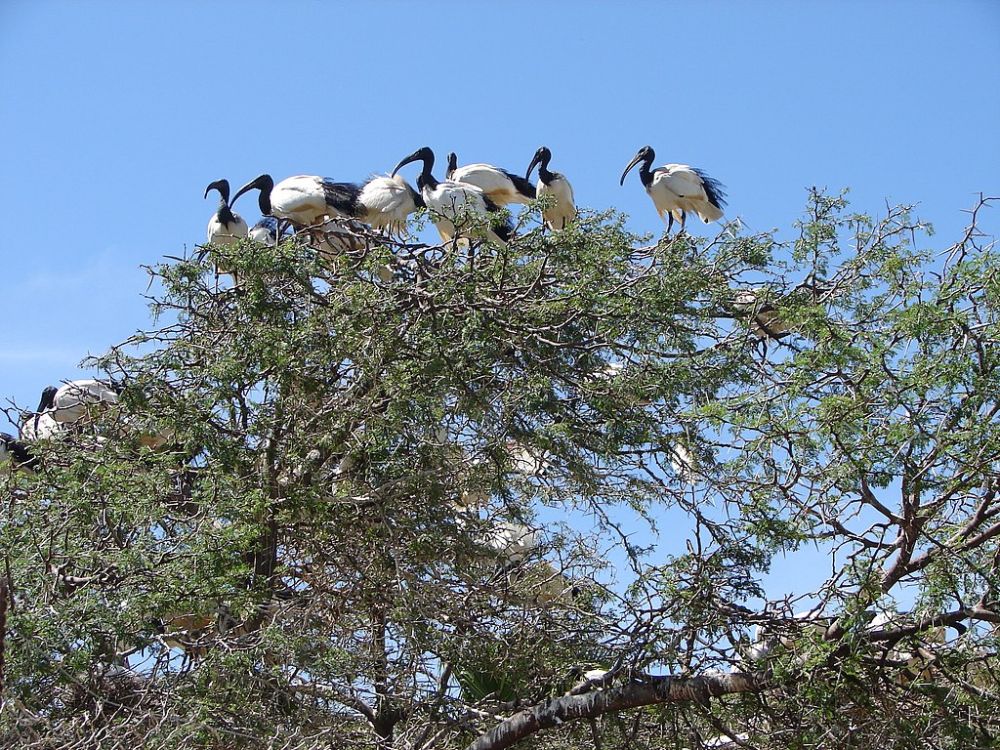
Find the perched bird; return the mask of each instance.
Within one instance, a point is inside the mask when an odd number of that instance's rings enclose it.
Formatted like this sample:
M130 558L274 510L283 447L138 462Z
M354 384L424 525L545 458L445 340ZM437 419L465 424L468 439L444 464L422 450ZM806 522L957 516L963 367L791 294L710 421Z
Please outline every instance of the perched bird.
M624 185L624 179L633 167L641 163L640 178L660 216L668 220L667 232L671 230L675 217L679 220L683 231L687 212L694 212L706 223L720 219L723 215L723 208L726 204L722 185L702 171L684 164L667 164L652 170L650 168L656 154L650 146L643 146L627 166L620 179L620 185Z
M23 412L19 432L20 440L28 442L56 438L66 431L67 425L56 421L49 410L38 412Z
M539 534L536 530L519 523L502 520L496 520L491 523L490 528L486 531L484 540L486 544L493 549L508 563L518 564L522 562L537 549L540 543Z
M0 462L9 459L15 468L22 468L35 469L39 463L38 457L33 455L25 444L7 433L0 433Z
M90 408L98 405L117 404L119 399L118 394L109 384L95 379L82 379L64 382L52 395L50 408L52 416L56 421L64 424L77 422L89 413ZM48 387L43 394L48 392Z
M554 201L550 207L543 209L543 218L551 230L563 229L568 221L572 221L576 216L576 211L572 186L563 174L549 171L548 166L551 159L551 151L543 145L536 152L526 171L525 178L529 178L535 166L539 167L538 173L539 177L536 193L538 197L551 196Z
M65 426L54 418L52 414L52 408L57 389L53 386L48 386L43 389L37 409L33 412L23 412L19 432L21 440L32 442L37 440L53 438L65 431Z
M269 246L275 246L279 240L279 220L272 216L263 216L249 231L249 237L254 241L261 244ZM283 230L281 237L284 237L285 233Z
M399 175L377 176L370 179L359 188L353 218L361 220L376 229L382 230L398 235L404 232L408 216L425 205L422 196L415 190Z
M217 210L210 219L207 228L207 243L218 245L231 245L248 236L248 227L245 221L231 210L230 198L230 186L227 180L223 179L211 183L207 186L204 197L207 198L210 191L215 190L220 194L220 203Z
M491 212L498 211L497 206L479 188L472 185L447 179L441 182L433 176L432 171L435 157L430 147L423 147L400 161L393 170L392 175L405 165L417 161L423 161L423 168L417 179L417 185L426 206L432 213L435 224L444 242L452 241L460 232L456 224L461 225L464 214L485 217ZM489 240L503 246L513 231L508 223L499 227L486 229L486 235Z
M739 313L751 316L750 330L759 339L780 339L789 333L790 329L786 322L782 321L776 308L768 302L762 301L756 291L747 289L739 291L732 302L732 308Z
M478 163L457 167L457 155L453 152L448 154L446 179L478 187L497 207L513 203L524 204L536 198L536 190L527 179L489 164Z
M262 174L241 187L233 198L233 205L242 194L254 189L259 191L259 207L263 216L287 220L298 228L314 225L326 217L345 215L356 199L356 187L350 183L338 183L329 178L301 175L287 178L276 184L270 174Z

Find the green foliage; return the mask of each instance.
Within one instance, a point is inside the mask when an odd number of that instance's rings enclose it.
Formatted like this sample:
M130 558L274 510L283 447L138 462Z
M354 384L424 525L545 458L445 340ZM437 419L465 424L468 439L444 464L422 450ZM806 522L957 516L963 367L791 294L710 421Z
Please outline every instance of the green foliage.
M793 242L726 229L712 242L680 234L644 248L613 213L589 215L557 234L528 228L506 247L424 247L363 233L344 251L310 247L300 236L271 249L248 242L211 252L238 280L218 285L207 265L185 260L155 267L157 325L110 351L95 364L126 387L118 406L95 412L63 439L33 446L43 461L37 473L3 469L0 550L11 586L0 732L20 747L462 747L517 710L572 693L587 664L615 670L607 684L578 690L626 689L657 673L688 676L747 670L767 681L763 692L604 716L532 739L539 746L603 742L677 748L732 731L749 735L757 747L824 747L849 734L856 746L958 747L996 732L997 478L1000 463L997 257L973 231L941 257L917 246L928 229L901 207L878 219L848 213L846 198L813 192ZM818 549L830 556L799 593L823 604L821 627L792 618L793 605L764 586L776 556ZM876 608L895 609L892 598L915 603L880 629L871 625ZM770 634L766 657L749 657L753 625ZM940 635L956 623L967 629L957 642ZM899 705L920 720L898 724Z

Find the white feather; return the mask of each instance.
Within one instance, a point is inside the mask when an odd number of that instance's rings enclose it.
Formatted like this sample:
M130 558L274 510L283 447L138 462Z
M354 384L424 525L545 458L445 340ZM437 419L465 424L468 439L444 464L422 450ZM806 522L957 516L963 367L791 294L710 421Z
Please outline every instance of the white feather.
M539 537L538 532L522 524L506 521L499 521L494 523L487 535L485 540L488 545L499 552L509 563L520 563L534 551L539 545Z
M19 434L21 439L28 442L39 440L54 439L66 431L66 425L55 420L48 410L38 414L31 413L20 426Z
M539 180L537 184L537 194L539 198L546 196L552 196L554 202L551 207L543 210L543 218L550 229L555 230L563 229L565 225L576 217L576 209L572 187L567 179L562 175L557 175L550 183L546 184Z
M415 193L400 175L394 176L379 176L367 182L362 189L358 199L360 204L364 207L365 213L362 219L375 228L399 234L405 230L407 217L416 211L417 206L414 200Z
M51 409L52 417L58 422L66 424L76 422L88 413L88 407L99 404L118 404L118 395L103 382L93 379L83 379L66 382L57 389Z
M668 213L673 213L675 219L680 220L680 211L694 212L706 223L720 219L723 215L723 211L710 202L701 177L689 165L679 164L667 164L653 170L653 181L646 189L661 217L665 219Z
M335 215L333 209L327 204L323 180L320 176L299 175L287 178L274 185L270 193L271 213L275 217L290 220L300 226L311 226L324 217Z
M449 176L450 180L463 183L477 187L497 206L502 206L512 203L527 203L530 198L519 193L510 177L497 167L481 163L475 163L456 168Z
M327 221L317 228L308 231L309 243L320 255L329 260L347 254L361 251L365 245L364 233L367 228L362 224L354 220L339 218L335 218Z
M245 221L237 214L233 213L233 221L224 224L217 211L210 219L207 228L207 242L211 244L229 246L248 236L248 227Z
M443 241L448 242L457 237L456 220L461 226L467 215L487 217L488 213L483 192L477 187L451 180L446 180L438 182L434 189L426 185L422 190L422 196ZM492 229L486 229L486 235L489 240L501 246L506 245Z

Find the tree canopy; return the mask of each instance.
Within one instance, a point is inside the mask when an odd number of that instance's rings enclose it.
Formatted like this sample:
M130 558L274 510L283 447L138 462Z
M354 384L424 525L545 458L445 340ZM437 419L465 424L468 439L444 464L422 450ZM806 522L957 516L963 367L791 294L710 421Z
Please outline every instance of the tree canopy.
M183 259L152 267L154 323L93 363L123 389L119 404L94 411L68 435L31 445L40 460L34 471L1 466L0 553L3 557L0 741L20 748L505 748L517 742L536 747L985 747L997 732L1000 529L1000 263L974 209L967 232L946 248L929 249L930 228L902 206L875 217L850 212L845 196L813 191L792 232L748 233L731 224L716 237L634 237L614 212L589 213L557 233L524 223L508 245L429 246L357 230L349 249L318 251L299 235L270 248L250 241L214 250L238 281L218 285L209 263ZM803 561L801 589L771 591L765 576L783 558Z

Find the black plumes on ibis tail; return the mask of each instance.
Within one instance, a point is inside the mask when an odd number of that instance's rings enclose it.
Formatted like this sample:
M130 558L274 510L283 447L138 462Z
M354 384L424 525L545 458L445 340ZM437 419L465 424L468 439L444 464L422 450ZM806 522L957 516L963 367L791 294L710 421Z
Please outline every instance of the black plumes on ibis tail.
M692 169L701 179L708 199L710 203L721 210L727 205L726 196L723 185L717 180L708 176L705 172L697 168Z
M358 216L365 210L359 203L358 199L362 188L355 183L343 182L334 182L328 179L323 179L323 185L325 201L327 205L348 216Z
M535 186L530 183L526 178L501 169L501 172L511 179L517 192L531 199L537 198Z
M513 236L514 227L511 219L509 217L501 224L494 225L491 220L491 226L496 235L505 242L509 241ZM495 214L503 210L485 195L483 197L486 209L489 214Z
M11 435L7 433L0 433L0 443L11 457L15 466L36 469L40 462L38 457L33 455L24 443L16 439Z

